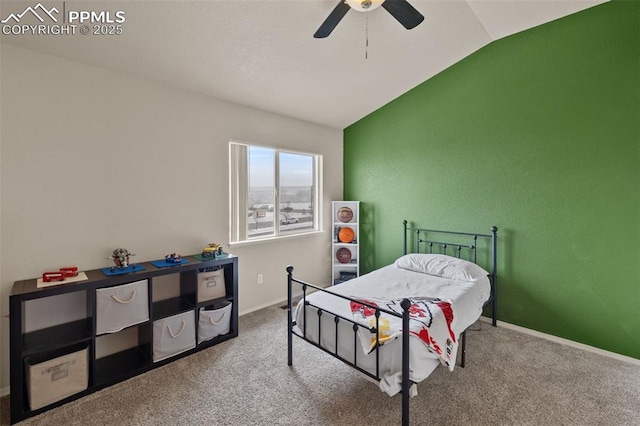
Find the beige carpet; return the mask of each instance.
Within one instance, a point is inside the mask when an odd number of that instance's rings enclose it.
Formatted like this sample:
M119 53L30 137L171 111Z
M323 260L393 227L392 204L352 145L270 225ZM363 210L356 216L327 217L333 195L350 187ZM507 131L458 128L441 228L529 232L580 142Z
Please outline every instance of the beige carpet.
M286 311L275 306L240 317L240 337L24 421L22 425L350 425L399 425L401 417L400 396L389 397L355 371L299 339L294 339L294 367L288 367L286 361ZM441 367L417 387L419 395L411 400L411 425L640 425L640 367L564 346L509 330L483 324L480 331L468 332L467 368L450 371ZM4 397L1 404L2 425L8 425L8 400Z

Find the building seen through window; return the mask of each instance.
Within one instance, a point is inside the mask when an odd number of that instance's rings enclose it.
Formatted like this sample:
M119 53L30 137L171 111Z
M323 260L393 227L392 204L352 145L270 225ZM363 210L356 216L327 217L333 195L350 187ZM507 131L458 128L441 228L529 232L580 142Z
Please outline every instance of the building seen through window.
M320 156L316 154L304 153L259 146L231 143L230 147L232 192L231 196L232 220L231 242L236 242L315 231L319 229L318 210L318 189Z

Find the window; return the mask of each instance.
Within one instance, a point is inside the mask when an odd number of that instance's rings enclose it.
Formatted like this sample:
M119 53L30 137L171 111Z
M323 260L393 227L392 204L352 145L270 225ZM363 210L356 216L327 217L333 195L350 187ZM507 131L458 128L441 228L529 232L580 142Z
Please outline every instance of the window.
M230 242L233 243L313 232L319 230L320 223L319 216L320 184L321 156L317 154L304 153L246 144L230 142L230 215L231 219Z

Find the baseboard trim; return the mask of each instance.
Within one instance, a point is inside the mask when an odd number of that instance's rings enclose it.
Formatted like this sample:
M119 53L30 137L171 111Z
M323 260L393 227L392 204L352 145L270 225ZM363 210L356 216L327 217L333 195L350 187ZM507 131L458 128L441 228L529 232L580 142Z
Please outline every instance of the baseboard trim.
M563 338L544 333L516 325L498 320L497 322L497 326L512 330L537 337L557 343L590 352L635 365L640 367L640 360L630 357L591 346ZM491 318L482 316L480 320L484 322L491 323Z
M0 398L3 397L8 396L10 393L10 387L6 387L4 388L0 388Z
M241 316L263 309L268 307L277 306L279 307L288 303L288 299L287 298L283 299L276 299L254 307L250 308L250 309L239 312L239 316ZM300 293L292 294L292 298L295 300L302 298L303 292L298 292ZM306 294L311 294L317 290L313 289L309 289Z
M275 299L265 303L240 312L239 311L239 316L241 316L266 308L274 306L278 306L279 307L283 305L288 303L288 299ZM292 295L293 298L296 299L302 296L302 293Z
M277 299L253 307L249 309L239 312L239 316L242 316L256 311L276 305L282 304L287 302L287 299Z

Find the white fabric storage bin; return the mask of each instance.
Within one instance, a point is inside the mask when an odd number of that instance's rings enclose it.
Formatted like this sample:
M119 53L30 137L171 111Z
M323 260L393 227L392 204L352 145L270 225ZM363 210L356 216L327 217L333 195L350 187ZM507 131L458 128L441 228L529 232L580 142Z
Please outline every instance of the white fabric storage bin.
M29 405L31 410L36 410L87 389L88 385L88 349L85 349L32 365L27 361L27 369L26 376Z
M195 328L195 311L188 311L183 313L169 317L154 321L153 328L153 362L157 362L196 347Z
M112 333L120 331L127 327L144 322L149 320L148 285L147 279L119 286L97 289L96 292L96 334Z
M226 288L225 283L224 268L220 268L220 269L208 272L203 272L198 274L198 289L197 302L202 302L226 296Z
M228 301L227 305L220 308L208 310L207 308L200 308L199 312L198 331L198 344L211 339L217 336L229 333L230 329L230 322L232 311L232 303Z

